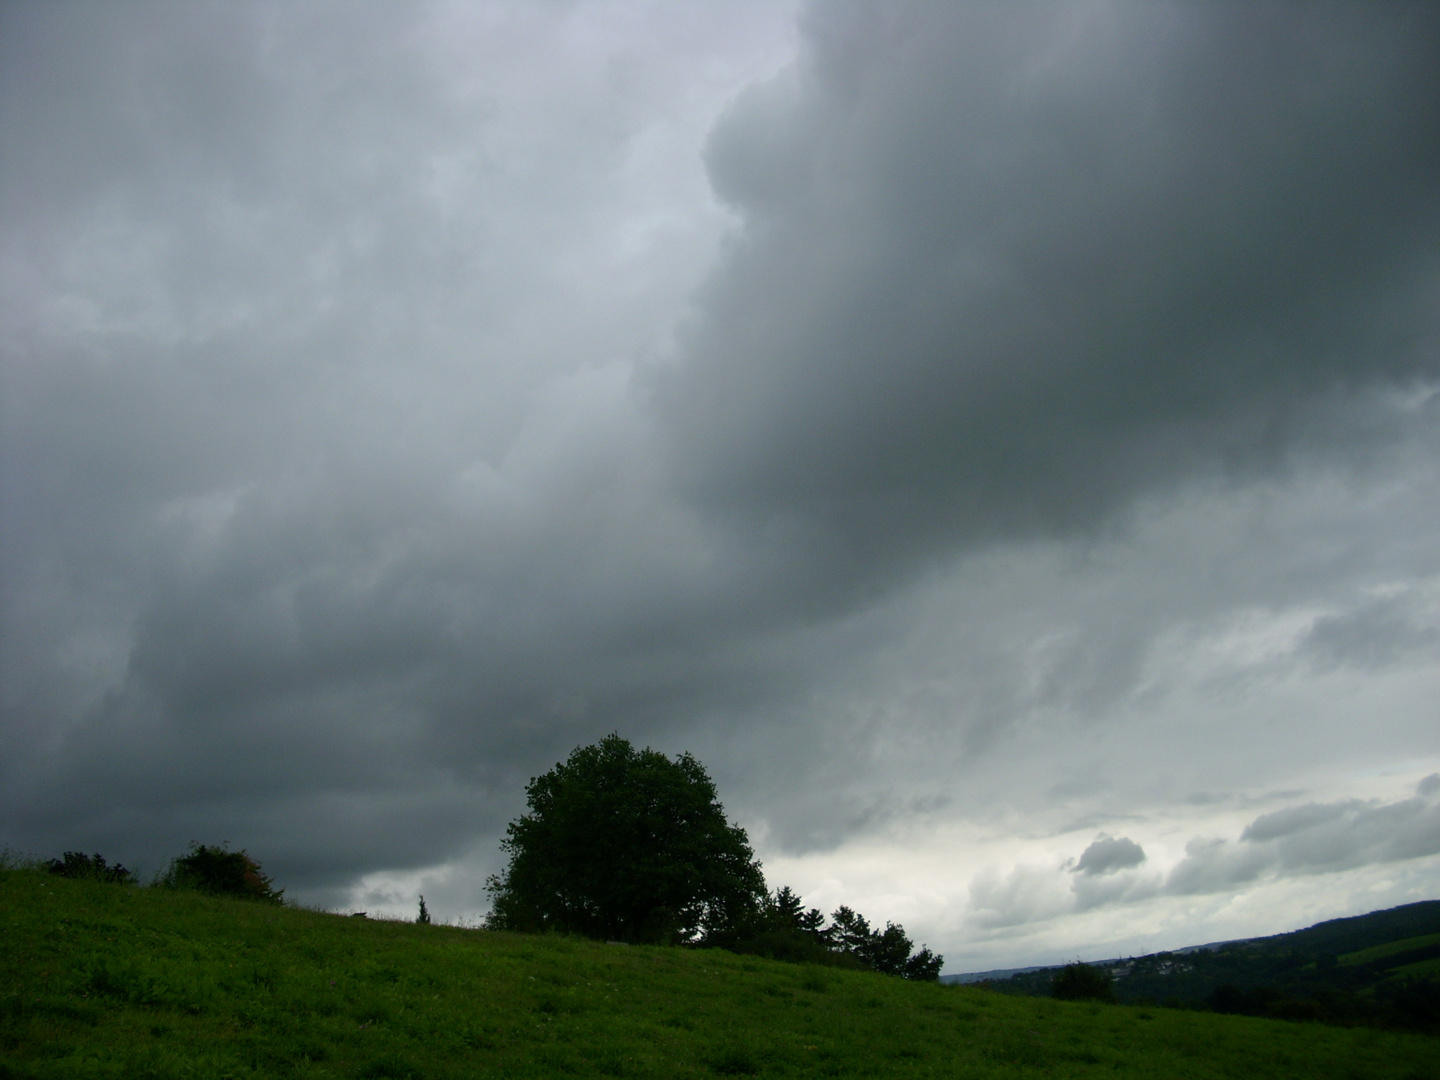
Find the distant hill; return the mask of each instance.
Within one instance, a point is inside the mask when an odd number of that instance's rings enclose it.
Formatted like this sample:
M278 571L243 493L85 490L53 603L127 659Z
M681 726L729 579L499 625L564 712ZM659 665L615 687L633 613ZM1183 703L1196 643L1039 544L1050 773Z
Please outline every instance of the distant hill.
M1007 979L1013 976L1027 974L1039 971L1051 972L1056 968L1044 965L1007 969L1002 969L946 975L940 977L940 983L955 985L965 985Z
M1426 901L1353 917L1331 920L1288 933L1095 962L1113 975L1118 1000L1207 1007L1216 1011L1335 1022L1371 1022L1422 1030L1440 1030L1440 901ZM1056 966L947 976L944 981L979 984L1004 994L1047 996Z

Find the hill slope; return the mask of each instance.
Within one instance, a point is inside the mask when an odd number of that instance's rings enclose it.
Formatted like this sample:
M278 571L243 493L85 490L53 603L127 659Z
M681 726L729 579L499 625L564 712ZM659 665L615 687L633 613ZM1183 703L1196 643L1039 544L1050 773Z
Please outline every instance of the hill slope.
M1206 1002L1224 1011L1348 1022L1377 1022L1423 1030L1440 1028L1440 901L1428 901L1331 921L1286 934L1097 963L1113 972L1117 996L1123 1001L1161 1001ZM1002 992L1035 996L1048 995L1055 968L1040 968L990 980L988 987Z
M533 937L355 919L303 910L82 881L0 870L0 1077L202 1077L860 1076L1047 1076L1170 1077L1440 1078L1435 1039L1369 1030L1342 1030L1189 1012L1069 1004L909 982L868 973L801 967L711 951L611 946L575 939Z

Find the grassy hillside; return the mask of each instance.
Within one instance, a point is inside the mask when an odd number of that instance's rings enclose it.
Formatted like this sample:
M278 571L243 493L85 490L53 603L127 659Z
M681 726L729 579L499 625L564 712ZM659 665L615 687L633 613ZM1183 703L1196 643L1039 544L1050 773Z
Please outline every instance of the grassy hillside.
M715 952L623 946L366 920L197 895L52 878L30 870L0 872L0 1077L631 1077L790 1076L1103 1077L1440 1078L1440 1041L1420 1036L1157 1009L1069 1004L911 982L868 973L796 966Z

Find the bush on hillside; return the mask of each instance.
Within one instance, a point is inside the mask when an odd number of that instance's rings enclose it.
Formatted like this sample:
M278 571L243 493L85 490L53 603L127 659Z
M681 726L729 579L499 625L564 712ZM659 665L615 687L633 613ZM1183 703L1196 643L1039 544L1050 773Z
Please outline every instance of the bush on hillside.
M136 883L135 875L118 862L111 865L98 853L90 856L74 851L66 851L61 859L52 859L44 866L50 874L73 879L93 880L107 883L128 884Z
M279 904L283 902L283 890L275 890L271 881L262 871L259 863L242 850L231 852L222 845L212 846L195 844L187 856L177 857L155 883L159 887L194 891Z
M1107 1002L1115 1002L1113 977L1108 970L1078 962L1064 966L1052 979L1051 992L1053 997L1062 1000L1091 1000Z

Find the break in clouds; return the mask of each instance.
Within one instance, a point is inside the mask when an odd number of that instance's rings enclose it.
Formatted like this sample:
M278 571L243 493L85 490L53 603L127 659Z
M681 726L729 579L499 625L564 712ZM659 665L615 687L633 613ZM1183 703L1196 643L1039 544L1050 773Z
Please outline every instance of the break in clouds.
M92 849L153 868L193 839L247 845L292 896L408 909L416 881L461 917L485 909L480 886L529 777L606 731L705 761L778 885L904 923L941 952L1019 963L1122 938L1172 947L1437 895L1434 712L1440 624L1440 22L1429 4L723 4L173 4L10 5L0 12L0 371L0 841L25 850ZM1330 884L1326 903L1285 890L1299 876Z

